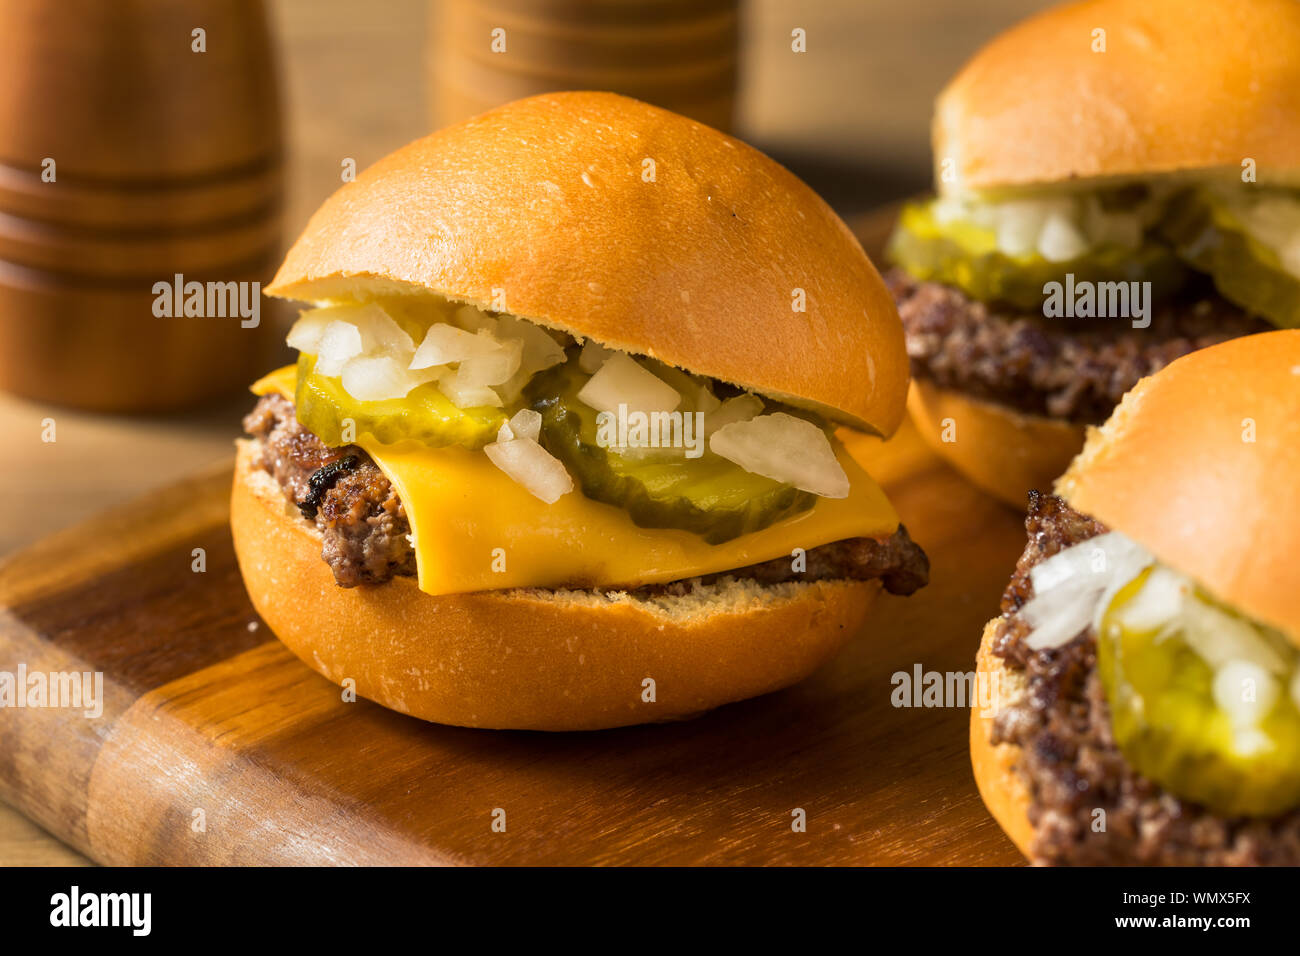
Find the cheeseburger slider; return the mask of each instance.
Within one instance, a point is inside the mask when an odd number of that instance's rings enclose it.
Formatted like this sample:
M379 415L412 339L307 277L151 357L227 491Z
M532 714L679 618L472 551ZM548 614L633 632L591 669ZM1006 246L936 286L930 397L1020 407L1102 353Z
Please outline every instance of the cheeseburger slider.
M600 728L678 718L795 683L825 661L858 629L880 588L906 595L925 583L929 566L880 489L835 437L836 425L889 436L904 414L908 372L901 326L885 285L847 228L803 182L753 148L678 115L609 93L561 93L517 101L412 143L375 165L324 203L288 255L269 292L308 303L288 337L299 361L262 379L238 454L231 520L241 570L254 605L279 639L321 674L382 705L429 720L463 726L557 730Z
M1031 495L1027 545L1003 600L1003 614L987 624L978 658L978 685L989 693L972 708L971 757L980 792L997 821L1032 862L1056 864L1300 864L1300 498L1294 493L1300 452L1300 330L1286 330L1239 338L1180 358L1130 391L1105 426L1090 430L1086 446L1056 486L1058 497Z
M1053 8L1009 30L977 54L939 95L932 129L938 198L905 207L889 249L897 268L886 278L900 306L915 382L908 405L925 438L980 487L1020 508L1029 488L1047 488L1083 445L1085 426L1100 424L1135 382L1192 350L1243 335L1300 324L1300 5L1288 0L1091 0Z

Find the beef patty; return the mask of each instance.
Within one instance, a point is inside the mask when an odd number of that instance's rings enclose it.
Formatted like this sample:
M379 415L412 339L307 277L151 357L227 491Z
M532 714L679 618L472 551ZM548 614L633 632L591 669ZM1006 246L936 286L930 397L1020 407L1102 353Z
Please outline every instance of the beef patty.
M1108 530L1098 522L1071 509L1062 499L1034 493L1025 525L1029 540L1002 601L1003 614L994 635L993 652L1027 679L1026 698L996 714L992 741L1020 747L1017 771L1031 795L1029 817L1036 830L1031 856L1038 863L1112 865L1300 865L1300 809L1270 819L1226 818L1172 795L1131 769L1112 738L1107 702L1096 664L1096 639L1091 628L1057 649L1034 651L1024 645L1030 629L1018 612L1032 594L1029 569L1057 552ZM1093 831L1097 809L1105 810L1105 831Z
M355 446L331 448L297 422L293 403L276 393L262 397L243 422L245 430L259 442L254 464L275 478L288 498L321 531L324 541L322 555L342 587L381 583L396 575L415 575L415 556L408 537L411 528L403 505L387 478L363 450ZM928 582L928 558L901 527L886 539L858 537L807 550L805 570L792 571L790 558L784 557L719 574L637 589L636 593L678 593L723 577L748 578L767 585L794 580L806 582L831 579L880 580L885 588L895 594L910 594Z
M1153 308L1150 327L1135 330L1128 321L1115 319L1049 319L1030 313L1003 312L971 299L957 289L939 283L915 280L899 268L886 274L904 326L913 375L947 389L1025 412L1083 424L1100 424L1141 377L1152 374L1182 355L1229 339L1274 328L1263 320L1248 315L1194 279L1192 290Z

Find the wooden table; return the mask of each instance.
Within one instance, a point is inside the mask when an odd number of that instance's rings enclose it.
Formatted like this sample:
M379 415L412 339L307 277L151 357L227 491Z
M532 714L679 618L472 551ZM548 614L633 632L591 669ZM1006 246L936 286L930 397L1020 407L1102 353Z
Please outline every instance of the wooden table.
M929 179L928 133L929 103L946 78L981 41L1042 4L1036 0L990 0L977 6L953 0L895 6L832 0L800 5L794 20L783 0L749 0L743 42L744 67L738 119L741 134L790 164L845 212L865 209L922 187ZM282 49L290 145L288 231L294 236L320 201L338 185L342 160L352 157L360 169L428 129L422 55L426 33L424 0L384 0L359 17L349 0L271 0ZM229 456L248 398L239 395L207 409L170 416L123 418L91 415L0 396L0 433L6 437L8 494L0 500L0 554ZM87 861L9 808L0 805L0 865L58 865ZM791 54L788 36L794 25L808 30L808 53ZM55 419L55 442L41 441L45 418Z

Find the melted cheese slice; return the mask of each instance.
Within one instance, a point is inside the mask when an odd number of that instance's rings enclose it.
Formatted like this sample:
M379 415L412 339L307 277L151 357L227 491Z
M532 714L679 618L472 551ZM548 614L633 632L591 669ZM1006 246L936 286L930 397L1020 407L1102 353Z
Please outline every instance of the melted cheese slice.
M812 509L757 531L714 546L688 531L637 527L623 509L587 498L577 489L548 506L495 467L483 452L457 447L433 448L414 442L386 446L364 436L356 442L391 481L403 502L412 528L420 589L432 595L510 588L602 587L615 588L661 583L738 568L852 537L884 537L896 531L899 519L881 489L842 447L836 453L850 480L851 493L845 499L819 499ZM294 400L296 367L288 366L266 376L252 387L255 394L279 393Z

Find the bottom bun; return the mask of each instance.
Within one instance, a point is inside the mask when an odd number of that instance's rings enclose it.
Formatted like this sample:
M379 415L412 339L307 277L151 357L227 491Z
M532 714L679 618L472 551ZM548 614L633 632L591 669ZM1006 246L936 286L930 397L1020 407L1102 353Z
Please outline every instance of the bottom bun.
M1063 474L1084 444L1087 427L1040 416L1022 414L1010 408L972 398L915 378L908 395L908 410L925 440L978 488L1019 509L1023 509L1029 490L1049 491L1056 479ZM942 440L951 427L953 441Z
M1000 619L994 618L985 627L976 662L977 687L988 687L992 691L983 702L977 697L971 709L970 736L971 763L979 792L990 813L1023 854L1032 858L1030 850L1035 831L1028 817L1030 794L1016 770L1019 748L1011 744L992 744L992 723L1002 703L1010 704L1024 692L1025 684L1021 675L1009 669L992 652L992 643Z
M495 729L586 730L678 719L797 683L836 653L862 625L880 582L831 581L767 586L736 579L696 588L688 597L639 597L619 591L522 589L438 596L421 593L413 578L399 577L377 587L339 588L321 554L320 534L289 505L272 477L251 466L252 443L241 441L232 492L231 525L239 565L253 605L274 634L309 666L337 684L351 678L357 694L394 710L439 723Z

